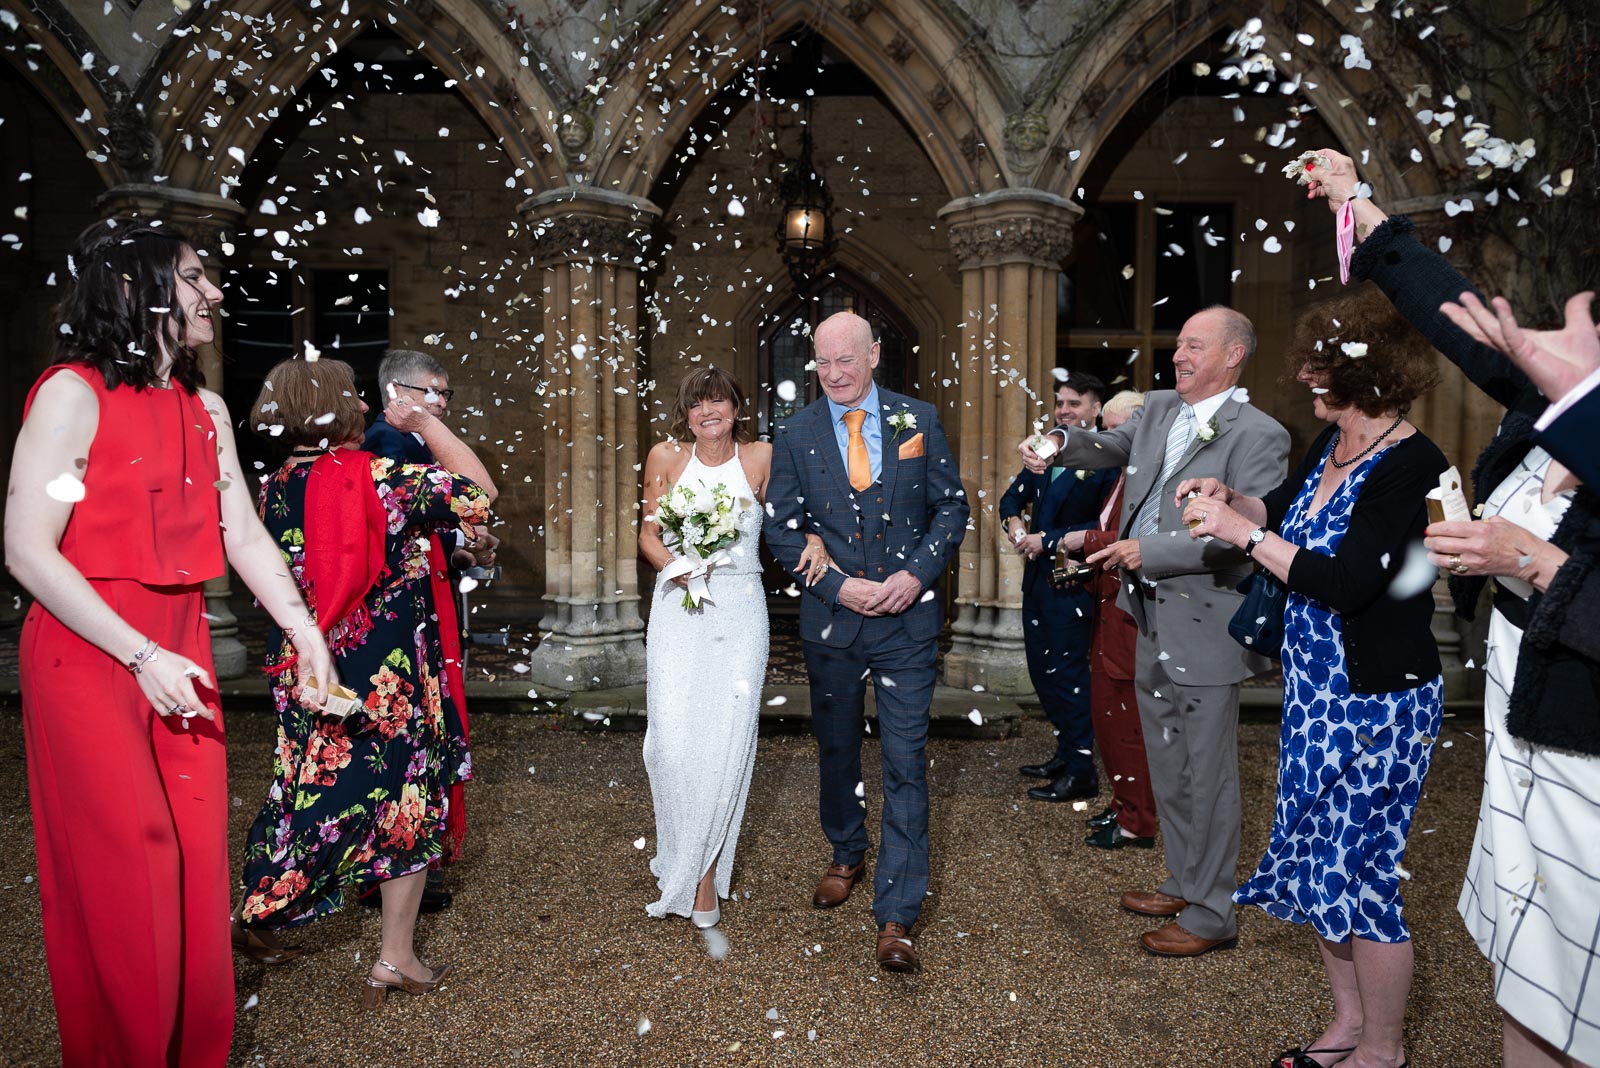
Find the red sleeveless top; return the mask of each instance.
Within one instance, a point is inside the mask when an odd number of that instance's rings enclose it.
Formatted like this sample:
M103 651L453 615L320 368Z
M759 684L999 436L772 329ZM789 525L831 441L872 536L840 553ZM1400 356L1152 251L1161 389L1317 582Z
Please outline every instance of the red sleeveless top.
M78 374L95 392L99 406L98 425L82 475L85 495L74 507L60 542L61 554L88 579L128 579L150 586L194 585L224 573L221 530L218 447L215 426L200 397L176 385L170 389L107 388L99 371L87 365L66 364L49 367L29 392L25 416L41 383L62 371Z

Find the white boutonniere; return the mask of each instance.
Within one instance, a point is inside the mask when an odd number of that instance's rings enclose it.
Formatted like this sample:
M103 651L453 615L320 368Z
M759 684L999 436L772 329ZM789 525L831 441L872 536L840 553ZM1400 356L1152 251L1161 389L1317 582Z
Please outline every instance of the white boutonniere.
M1085 480L1092 473L1090 469L1077 469L1075 472L1075 477L1079 480Z
M1217 421L1215 415L1207 424L1197 428L1196 435L1199 441L1203 443L1208 443L1214 439L1217 435L1218 431Z
M917 423L915 415L908 410L901 410L892 414L887 421L889 426L895 430L897 434L916 429Z

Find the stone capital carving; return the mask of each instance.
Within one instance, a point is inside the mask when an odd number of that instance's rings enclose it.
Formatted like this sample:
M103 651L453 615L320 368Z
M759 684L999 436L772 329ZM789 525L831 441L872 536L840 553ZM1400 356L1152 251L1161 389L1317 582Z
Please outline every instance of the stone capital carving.
M1013 217L993 221L952 224L949 229L951 249L964 266L988 262L1024 261L1058 265L1070 251L1072 243L1072 228L1067 224L1035 218Z
M649 224L643 220L634 221L580 214L571 214L543 219L534 225L531 233L535 257L538 262L549 263L576 260L592 260L631 265L642 259L652 240Z
M1064 198L1034 190L1010 189L953 200L938 212L948 228L950 244L963 269L1008 262L1023 262L1056 267L1071 250L1073 227L1083 210Z
M521 212L528 222L534 257L540 263L595 261L631 266L641 264L653 245L653 228L660 215L660 209L648 201L619 193L586 187L570 187L535 195L522 205Z
M196 248L207 253L228 255L228 236L235 231L247 214L246 209L235 201L211 194L197 192L164 184L126 183L110 190L97 199L97 205L103 212L160 220L182 230Z
M875 4L870 0L849 0L844 6L844 13L850 21L859 25L873 11Z

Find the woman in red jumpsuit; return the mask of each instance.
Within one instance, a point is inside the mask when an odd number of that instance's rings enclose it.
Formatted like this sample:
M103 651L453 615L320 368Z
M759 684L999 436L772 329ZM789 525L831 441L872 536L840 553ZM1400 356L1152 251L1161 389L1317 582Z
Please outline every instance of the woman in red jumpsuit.
M31 391L11 470L4 529L7 567L34 598L20 641L22 701L46 947L65 1066L209 1066L225 1064L235 1009L230 944L225 749L200 585L223 572L224 554L273 618L294 631L302 670L326 686L333 668L328 652L271 540L257 519L222 400L201 387L196 350L216 337L212 317L220 298L193 248L169 227L113 218L87 229L69 262L75 281L58 312L57 359Z

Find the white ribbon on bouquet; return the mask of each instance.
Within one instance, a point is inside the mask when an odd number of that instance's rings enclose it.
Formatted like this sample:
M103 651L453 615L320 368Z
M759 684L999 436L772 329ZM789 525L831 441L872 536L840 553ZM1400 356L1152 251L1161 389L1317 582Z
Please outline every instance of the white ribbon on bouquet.
M708 578L715 567L731 563L732 557L728 549L720 549L704 559L691 553L677 558L661 570L661 578L668 580L687 575L687 587L683 603L685 608L699 609L702 601L709 600Z

